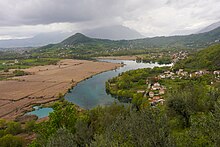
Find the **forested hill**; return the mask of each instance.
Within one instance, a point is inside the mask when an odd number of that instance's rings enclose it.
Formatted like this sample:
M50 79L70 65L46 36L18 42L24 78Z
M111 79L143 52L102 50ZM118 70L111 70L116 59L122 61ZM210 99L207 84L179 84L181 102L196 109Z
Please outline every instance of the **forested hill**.
M132 40L122 40L116 41L105 39L101 39L91 38L79 33L77 33L74 35L66 39L60 43L54 45L51 47L67 47L65 46L73 47L77 47L80 45L87 46L97 44L96 48L102 49L103 46L107 49L111 49L116 47L132 49L137 49L158 48L201 48L206 47L215 42L219 42L220 38L220 27L209 32L197 34L195 34L183 36L157 37L140 39Z
M216 70L220 70L220 44L216 44L209 47L196 53L184 60L183 60L176 64L176 68L180 68L197 69L201 69Z
M76 33L75 35L71 36L60 43L59 45L65 45L63 46L68 45L72 45L87 44L98 43L102 43L111 42L110 40L104 39L97 39L88 37L80 33Z

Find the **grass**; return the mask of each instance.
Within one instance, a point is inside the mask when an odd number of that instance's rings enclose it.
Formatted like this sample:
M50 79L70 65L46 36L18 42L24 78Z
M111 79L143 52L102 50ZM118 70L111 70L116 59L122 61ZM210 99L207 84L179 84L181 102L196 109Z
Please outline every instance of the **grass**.
M3 74L0 74L0 81L3 80L7 79L8 78L14 76L18 76L26 74L24 73L19 69L24 69L29 68L35 66L53 65L54 65L59 61L61 60L58 58L33 58L31 59L24 59L18 60L18 63L15 63L15 60L0 60L0 72L7 71L10 69L18 69L20 70L16 70L20 72L12 73L8 73L7 75Z
M41 66L54 64L54 65L61 59L55 58L35 58L33 59L24 59L18 60L18 63L15 63L14 60L0 60L0 70L11 69L22 69L29 68L33 66ZM5 63L5 65L2 64Z

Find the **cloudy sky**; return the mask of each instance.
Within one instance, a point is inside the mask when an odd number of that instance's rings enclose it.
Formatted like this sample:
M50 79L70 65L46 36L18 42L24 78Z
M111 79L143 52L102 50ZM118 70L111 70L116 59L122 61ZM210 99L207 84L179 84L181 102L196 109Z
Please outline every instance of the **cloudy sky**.
M220 21L220 0L0 0L0 39L21 38L30 37L40 33L53 32L80 32L86 29L91 29L104 26L115 25L122 25L135 30L146 36L151 36L179 34L195 32L204 27L215 22Z

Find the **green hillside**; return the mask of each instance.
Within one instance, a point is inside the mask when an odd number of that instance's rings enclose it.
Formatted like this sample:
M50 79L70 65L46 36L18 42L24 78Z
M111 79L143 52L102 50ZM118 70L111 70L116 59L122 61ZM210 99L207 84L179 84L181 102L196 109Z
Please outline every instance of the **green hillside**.
M57 57L86 57L114 55L114 54L119 55L126 55L146 53L149 51L159 50L174 50L179 49L177 50L186 49L201 49L209 46L214 43L219 42L220 38L220 28L205 33L195 34L183 36L158 37L140 39L132 40L113 40L103 39L91 38L79 33L74 34L76 35L71 36L60 43L56 44L51 44L37 49L32 51L32 56L52 57L50 56Z
M94 39L86 36L80 33L76 33L75 35L71 36L60 43L60 45L75 45L84 44L95 43L99 43L99 40L98 39ZM105 42L103 41L102 41L103 43Z
M82 44L84 45L101 44L106 47L112 48L117 47L135 49L140 48L138 49L157 48L177 48L175 47L182 48L202 48L206 46L208 46L213 43L219 41L220 37L220 28L215 29L209 32L197 34L187 35L183 36L157 37L140 39L132 40L122 40L116 41L104 39L100 39L90 38L82 34L78 33L68 38L59 44L60 45L78 45Z
M213 45L205 49L198 52L184 60L176 64L175 68L180 68L197 69L202 69L215 70L219 70L220 68L220 44L215 44L217 45Z

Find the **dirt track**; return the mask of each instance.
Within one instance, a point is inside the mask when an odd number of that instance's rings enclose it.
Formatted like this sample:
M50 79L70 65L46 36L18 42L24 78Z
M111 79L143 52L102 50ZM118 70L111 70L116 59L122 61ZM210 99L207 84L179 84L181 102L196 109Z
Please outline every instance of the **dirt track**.
M82 60L76 60L66 59L61 61L57 65L39 66L27 69L25 71L29 72L33 75L29 75L20 77L15 77L10 80L6 81L0 81L0 118L11 119L15 119L17 116L22 115L25 111L30 110L33 105L38 104L46 103L52 101L57 100L59 93L63 94L67 92L68 88L75 85L79 82L83 80L101 72L113 69L122 65L117 64L102 62L97 62Z

